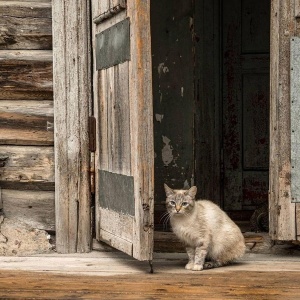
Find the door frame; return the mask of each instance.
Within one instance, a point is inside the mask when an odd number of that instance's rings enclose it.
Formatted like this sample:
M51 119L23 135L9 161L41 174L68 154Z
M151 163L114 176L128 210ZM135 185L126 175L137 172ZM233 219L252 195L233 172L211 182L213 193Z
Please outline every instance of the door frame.
M88 124L92 100L91 85L92 79L91 75L90 18L90 0L69 1L53 0L52 5L53 49L53 80L54 102L54 141L55 163L55 209L56 231L56 250L60 253L89 252L91 248L91 200L89 171L90 167L89 135Z
M89 179L89 171L90 163L88 131L88 117L91 113L91 106L92 100L91 85L90 10L90 0L78 0L75 4L57 0L52 0L53 16L53 71L55 146L55 204L57 251L61 253L82 252L88 252L91 248L91 201ZM270 233L273 240L293 240L300 239L300 205L291 202L290 175L291 171L290 150L290 85L289 81L290 71L289 55L290 51L290 37L299 35L296 26L296 20L299 10L299 0L294 0L289 2L276 0L271 2L271 38L270 69L271 79L270 102L270 160L269 199Z

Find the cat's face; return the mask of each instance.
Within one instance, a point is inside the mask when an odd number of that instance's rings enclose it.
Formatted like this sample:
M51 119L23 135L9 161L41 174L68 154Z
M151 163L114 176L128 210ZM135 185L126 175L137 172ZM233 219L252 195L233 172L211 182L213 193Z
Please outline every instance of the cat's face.
M195 202L195 197L197 190L198 189L194 186L192 187L188 190L173 190L169 188L165 183L164 186L167 198L166 199L166 206L167 210L170 215L188 215L193 209Z

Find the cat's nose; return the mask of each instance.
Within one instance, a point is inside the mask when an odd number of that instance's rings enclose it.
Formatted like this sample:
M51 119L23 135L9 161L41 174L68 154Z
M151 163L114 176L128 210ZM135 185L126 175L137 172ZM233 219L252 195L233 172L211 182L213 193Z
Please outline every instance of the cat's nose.
M177 212L179 212L181 208L180 206L176 206L175 208Z

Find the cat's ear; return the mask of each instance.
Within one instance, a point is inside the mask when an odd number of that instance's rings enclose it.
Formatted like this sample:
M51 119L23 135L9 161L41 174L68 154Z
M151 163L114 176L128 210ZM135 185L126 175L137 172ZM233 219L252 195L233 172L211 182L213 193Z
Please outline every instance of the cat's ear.
M164 183L164 187L166 194L167 197L174 194L175 192L169 187L165 184Z
M192 186L187 192L186 194L190 196L191 198L195 198L197 191L197 187L196 186Z

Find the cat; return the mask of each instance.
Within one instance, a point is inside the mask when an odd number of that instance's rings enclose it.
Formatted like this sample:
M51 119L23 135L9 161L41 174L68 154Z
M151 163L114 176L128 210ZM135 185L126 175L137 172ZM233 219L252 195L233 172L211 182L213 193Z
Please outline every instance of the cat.
M187 270L201 271L199 270L224 266L237 259L243 256L246 248L244 238L239 228L228 216L221 208L212 202L207 200L195 200L197 189L195 185L188 190L174 190L164 184L166 195L166 205L169 216L172 229L175 234L185 245L189 260L185 267Z

